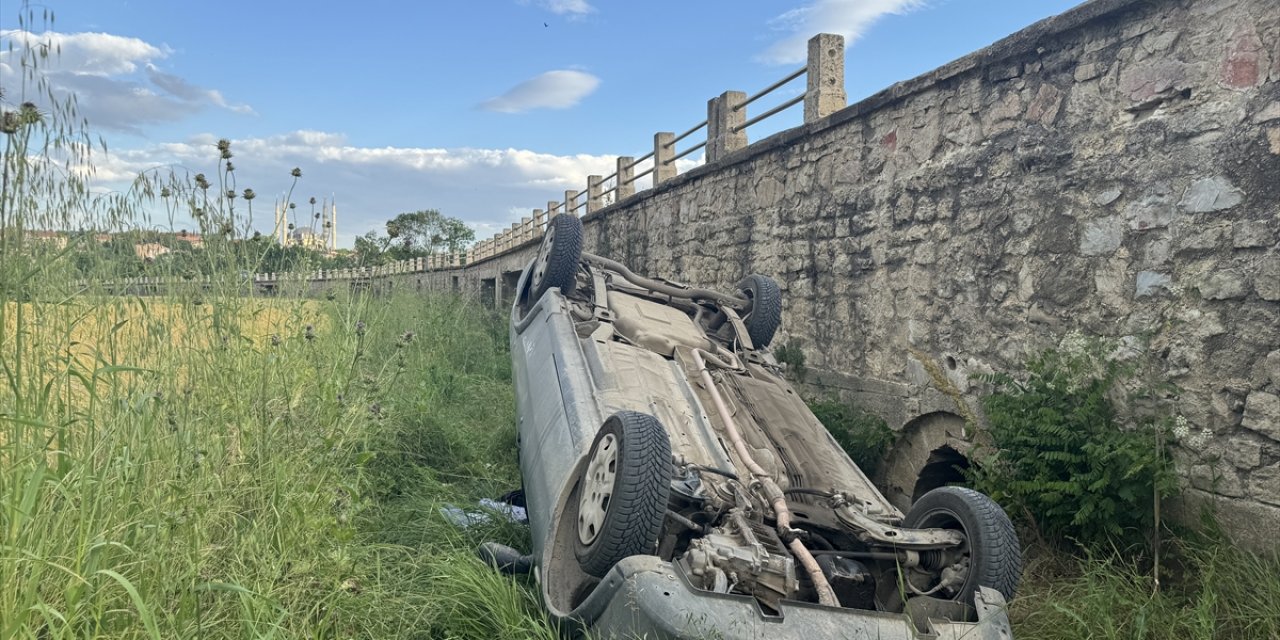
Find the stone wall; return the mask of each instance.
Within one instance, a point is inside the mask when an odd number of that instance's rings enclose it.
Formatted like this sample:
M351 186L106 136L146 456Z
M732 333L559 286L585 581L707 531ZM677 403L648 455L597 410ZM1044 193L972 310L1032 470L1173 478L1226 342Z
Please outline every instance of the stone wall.
M1215 504L1229 529L1262 536L1259 520L1280 526L1280 59L1280 3L1275 0L1095 0L919 78L907 81L813 124L784 132L586 217L588 250L622 260L639 271L702 285L731 287L747 272L773 275L784 290L783 342L801 346L817 384L869 405L905 432L897 473L914 474L941 445L963 448L965 420L978 406L971 373L1017 370L1026 357L1074 332L1115 338L1153 353L1160 375L1183 390L1173 407L1188 420L1189 434L1177 447L1190 504ZM529 246L500 265L480 263L464 271L475 281L518 268L530 255ZM910 480L897 479L898 499L910 498Z

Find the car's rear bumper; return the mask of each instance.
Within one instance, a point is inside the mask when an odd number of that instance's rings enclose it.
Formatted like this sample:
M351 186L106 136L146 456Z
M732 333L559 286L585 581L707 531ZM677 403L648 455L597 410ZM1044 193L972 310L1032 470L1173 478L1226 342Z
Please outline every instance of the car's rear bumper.
M637 556L621 560L571 615L580 626L584 621L594 637L766 639L793 638L815 640L822 638L861 638L885 640L939 639L1008 640L1012 638L1004 600L996 591L986 589L979 596L978 621L966 623L933 618L922 611L913 616L855 609L839 609L801 602L783 601L780 616L765 616L752 597L714 593L694 588L671 564L655 557Z

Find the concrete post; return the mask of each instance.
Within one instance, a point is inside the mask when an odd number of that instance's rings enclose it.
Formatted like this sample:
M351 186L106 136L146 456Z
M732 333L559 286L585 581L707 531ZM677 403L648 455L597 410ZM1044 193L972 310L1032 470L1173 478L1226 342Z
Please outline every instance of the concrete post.
M845 107L847 103L844 75L844 37L832 34L819 34L808 40L807 79L807 88L804 101L804 122L808 123L825 117Z
M674 142L675 133L671 132L659 132L654 135L654 149L653 156L654 166L652 175L654 187L676 176L676 169L673 157L675 153Z
M547 215L546 218L553 217L556 213L559 207L559 203L554 201L547 201L547 207L546 211ZM539 221L535 216L535 222L540 225L545 222L545 218Z
M522 243L533 239L534 235L534 231L533 218L527 217L522 218L521 232L520 234ZM538 209L534 209L534 216L539 216L542 214L542 210Z
M565 209L563 213L566 213L572 215L577 215L576 209L579 192L575 190L566 190L564 195Z
M634 171L634 158L623 156L617 157L616 174L617 178L615 196L616 194L615 203L629 197L635 193L635 186L633 181Z
M745 121L746 108L734 109L746 100L746 93L738 91L727 91L719 96L708 101L706 163L712 163L734 151L747 146L747 135L742 126Z
M476 249L473 245L466 250L466 264L470 264L475 263Z
M603 207L601 194L602 188L602 176L596 175L588 175L588 190L587 213L589 214Z

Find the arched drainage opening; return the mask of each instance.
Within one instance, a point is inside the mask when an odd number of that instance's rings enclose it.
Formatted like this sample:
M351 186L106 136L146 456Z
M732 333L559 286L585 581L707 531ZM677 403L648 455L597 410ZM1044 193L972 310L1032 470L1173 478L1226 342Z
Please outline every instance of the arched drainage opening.
M944 486L965 484L966 480L964 473L970 466L969 460L955 449L945 444L931 452L927 461L919 473L913 492L912 499L913 503L930 490Z

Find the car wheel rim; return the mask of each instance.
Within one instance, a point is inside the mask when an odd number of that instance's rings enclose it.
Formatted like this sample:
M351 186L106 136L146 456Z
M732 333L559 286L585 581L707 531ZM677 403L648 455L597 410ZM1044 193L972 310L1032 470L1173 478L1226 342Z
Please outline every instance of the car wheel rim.
M537 256L533 274L533 282L535 289L540 286L544 278L549 261L549 256L555 233L554 226L549 224L545 235Z
M598 536L608 510L617 469L618 439L612 434L606 434L600 441L588 465L579 506L578 521L578 532L580 541L585 545L593 543Z

